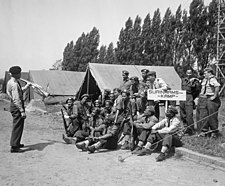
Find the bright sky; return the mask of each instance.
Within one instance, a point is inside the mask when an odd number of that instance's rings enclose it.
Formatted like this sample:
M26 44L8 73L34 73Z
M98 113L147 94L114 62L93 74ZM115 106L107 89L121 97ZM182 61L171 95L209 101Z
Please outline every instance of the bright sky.
M150 13L151 18L158 7L161 13L161 17L163 17L166 9L169 7L174 15L180 3L182 5L182 9L189 9L189 6L192 0L0 0L0 78L4 78L4 72L8 70L11 66L17 65L21 66L23 71L49 69L58 59L62 59L64 49L68 42L72 41L76 42L83 32L86 33L91 31L94 26L99 29L100 37L100 46L103 44L108 46L109 42L113 42L115 47L121 29L130 16L134 22L136 16L139 15L142 19L142 23L147 14ZM205 5L212 1L209 0L205 0Z

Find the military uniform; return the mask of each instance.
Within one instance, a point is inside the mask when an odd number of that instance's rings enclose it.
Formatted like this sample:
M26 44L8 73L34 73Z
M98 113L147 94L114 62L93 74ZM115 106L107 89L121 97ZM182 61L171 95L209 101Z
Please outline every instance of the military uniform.
M187 77L182 79L182 90L186 90L186 101L180 101L180 113L181 119L185 128L187 128L185 132L191 135L192 133L193 135L194 128L193 111L193 106L194 108L193 102L194 104L194 98L193 96L194 92L193 92L195 87L197 86L196 83L199 80L195 78L187 78Z
M126 91L130 91L131 82L128 76L129 74L129 72L125 70L123 70L122 73L123 79L121 83L120 84L119 89L121 89L121 91L128 90Z
M202 87L198 102L199 120L201 120L197 122L198 124L198 128L203 131L201 132L206 132L209 130L213 130L215 134L216 133L218 129L218 111L221 104L221 102L218 95L214 100L209 99L213 96L214 96L215 90L216 87L220 87L220 83L219 83L214 75L212 75L208 78L203 79L202 84L201 82ZM212 115L209 117L207 116ZM207 119L202 119L205 118Z
M161 90L168 90L169 88L167 84L162 78L155 78L154 82L149 85L149 89L151 89L156 90L154 89ZM159 100L149 100L148 102L150 106L154 106L155 108L155 115L159 120L160 115L159 102ZM149 75L153 75L156 76L156 72L155 71L151 71L150 70Z

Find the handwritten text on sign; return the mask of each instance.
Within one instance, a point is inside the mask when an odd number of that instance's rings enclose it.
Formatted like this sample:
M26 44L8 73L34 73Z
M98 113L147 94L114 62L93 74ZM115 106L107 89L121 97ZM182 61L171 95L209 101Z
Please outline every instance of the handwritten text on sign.
M175 100L182 101L186 101L186 91L182 90L169 90L165 91L161 90L156 90L148 89L147 96L148 100L172 100L177 101Z

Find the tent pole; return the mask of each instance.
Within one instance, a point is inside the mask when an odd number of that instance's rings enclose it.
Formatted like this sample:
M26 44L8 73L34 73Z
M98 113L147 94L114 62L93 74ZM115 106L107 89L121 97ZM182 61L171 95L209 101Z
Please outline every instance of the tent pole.
M89 66L88 64L87 71L88 69L88 72L87 76L88 74L87 79L88 77L87 82L87 94L89 94L89 85L90 75L90 71Z

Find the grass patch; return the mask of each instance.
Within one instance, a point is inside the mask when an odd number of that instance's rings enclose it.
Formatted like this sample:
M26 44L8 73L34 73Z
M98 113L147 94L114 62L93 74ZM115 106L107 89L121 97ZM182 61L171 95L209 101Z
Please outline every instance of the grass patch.
M223 158L224 160L225 158L225 145L223 148L221 144L225 143L225 132L222 133L220 133L219 137L216 139L211 138L207 137L189 136L184 136L182 139L183 145L184 143L183 147L187 148L187 149L207 155L209 155Z

